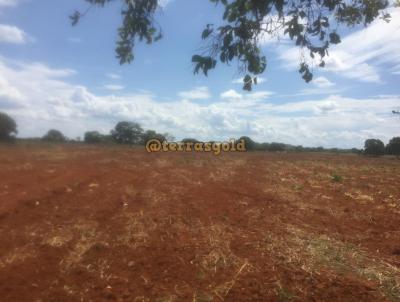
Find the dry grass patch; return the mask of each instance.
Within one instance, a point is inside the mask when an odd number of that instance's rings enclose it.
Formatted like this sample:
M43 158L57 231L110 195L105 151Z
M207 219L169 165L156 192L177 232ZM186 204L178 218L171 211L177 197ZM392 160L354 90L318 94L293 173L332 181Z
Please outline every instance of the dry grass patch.
M226 226L219 224L215 224L208 227L204 227L199 231L201 231L202 245L204 250L209 252L205 254L201 255L200 261L201 268L206 271L211 271L215 273L220 269L224 269L232 266L235 267L239 266L242 261L231 251L230 246L230 242L233 237L232 233L228 230Z
M71 226L70 232L74 234L80 234L80 236L70 252L60 263L67 270L79 264L82 260L84 254L93 246L103 241L101 239L102 235L97 229L98 225L95 221L86 220L86 221L81 220ZM69 230L66 231L69 232Z
M144 246L148 240L150 236L150 232L154 231L157 227L157 225L147 214L146 216L143 210L139 212L125 212L116 218L123 222L124 226L124 230L117 237L117 241L134 249L140 246Z
M69 229L64 228L60 228L60 229L55 230L49 234L45 239L44 237L43 243L49 245L53 247L62 247L73 239L73 234L71 230Z
M344 195L353 199L362 204L366 204L370 203L374 201L374 199L372 196L365 194L364 194L360 191L356 191L354 192L345 192Z
M27 244L27 245L20 247L15 248L0 258L0 268L3 268L9 265L22 263L24 261L29 258L33 258L36 257L36 252L34 248L34 245L30 244Z
M382 294L388 298L395 299L400 299L400 270L397 268L381 260L377 260L365 251L354 245L336 240L325 235L316 235L290 225L287 225L287 235L277 237L270 233L266 237L264 241L264 246L273 256L277 257L286 263L294 264L310 274L318 274L323 269L327 269L337 275L351 274L365 280L375 282Z

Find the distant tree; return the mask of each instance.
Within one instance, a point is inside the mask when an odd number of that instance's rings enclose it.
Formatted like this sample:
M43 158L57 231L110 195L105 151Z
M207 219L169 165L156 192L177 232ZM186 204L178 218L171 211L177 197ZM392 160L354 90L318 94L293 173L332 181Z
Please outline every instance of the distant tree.
M115 141L111 134L107 135L103 135L103 141L104 143L108 143L110 144L115 143Z
M84 134L84 139L85 143L96 144L94 143L99 143L103 141L103 135L101 134L97 131L89 131Z
M398 111L392 110L392 113L395 114L399 114L400 116L400 111Z
M400 155L400 137L393 137L389 142L386 147L387 153L393 155L395 155L398 159Z
M350 151L351 153L358 154L362 154L362 151L361 150L356 148L352 148Z
M261 143L258 145L258 150L264 151L268 151L270 146L270 144L265 142Z
M4 141L8 141L14 139L16 134L17 134L17 125L15 121L15 120L5 113L1 112L0 113L0 140Z
M142 142L145 143L150 140L153 139L158 139L160 141L164 141L168 139L165 136L165 135L155 132L157 131L152 130L148 130L144 132L142 136Z
M304 151L304 147L301 145L297 145L299 146L294 146L293 151L296 152L303 152Z
M142 142L143 134L143 130L141 126L137 123L133 122L122 121L122 122L117 123L114 130L111 131L111 135L112 137L115 141L116 142L120 144L141 144Z
M166 139L168 142L172 142L175 141L175 137L169 133L167 132L168 133L164 133L163 135Z
M368 155L372 155L377 156L384 155L385 151L385 147L383 142L381 140L377 139L368 139L365 141L364 148L364 154Z
M55 129L52 129L48 131L47 134L43 136L42 140L52 142L64 142L67 140L65 136L60 131Z
M185 143L196 143L200 142L199 140L192 138L186 138L182 139L182 142Z
M285 144L281 143L272 142L269 146L269 151L274 152L285 151L286 149Z
M243 136L239 138L239 141L244 140L247 152L248 151L252 151L258 149L258 144L249 137L247 136Z

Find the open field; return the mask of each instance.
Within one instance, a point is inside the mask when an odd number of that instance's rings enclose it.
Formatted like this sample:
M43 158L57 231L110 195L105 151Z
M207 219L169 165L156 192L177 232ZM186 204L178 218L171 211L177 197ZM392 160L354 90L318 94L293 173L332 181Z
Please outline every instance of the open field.
M192 302L227 301L400 301L400 161L387 158L369 158L353 155L244 153L215 156L208 154L147 154L144 150L119 147L47 146L0 147L0 301L110 301L159 302L188 301Z

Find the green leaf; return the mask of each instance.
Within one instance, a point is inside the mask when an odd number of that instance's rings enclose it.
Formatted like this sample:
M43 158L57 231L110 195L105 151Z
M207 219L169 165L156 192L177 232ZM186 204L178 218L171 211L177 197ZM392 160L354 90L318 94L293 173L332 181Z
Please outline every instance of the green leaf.
M329 34L330 42L330 43L335 44L337 44L341 42L340 36L337 33L333 32Z
M204 57L202 57L198 55L193 55L192 58L192 62L201 62L203 58Z
M202 38L203 40L209 37L209 36L213 31L212 26L211 24L207 24L207 28L203 30L205 31L202 32Z
M79 11L76 11L71 15L69 17L71 21L72 26L74 26L79 22L81 15Z

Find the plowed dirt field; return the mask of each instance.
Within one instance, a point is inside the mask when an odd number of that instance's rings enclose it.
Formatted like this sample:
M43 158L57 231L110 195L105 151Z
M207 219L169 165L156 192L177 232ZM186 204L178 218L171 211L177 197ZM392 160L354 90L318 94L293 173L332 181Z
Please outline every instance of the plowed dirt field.
M312 154L233 153L220 155L187 153L149 154L140 148L69 145L30 145L26 146L0 147L0 301L107 301L162 302L185 301L196 302L219 301L400 301L400 161L392 158L371 158L354 155Z

